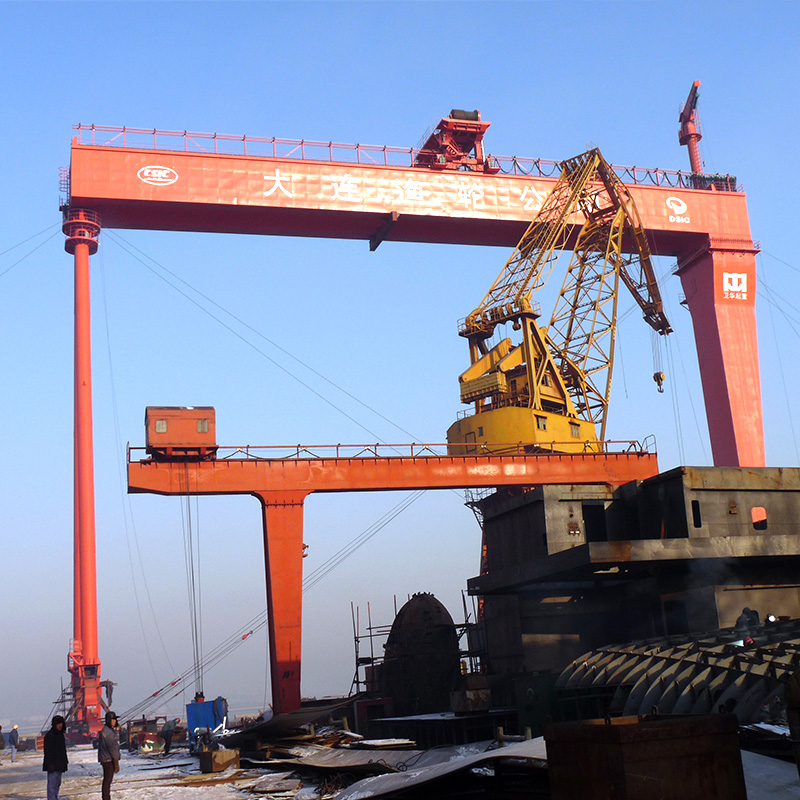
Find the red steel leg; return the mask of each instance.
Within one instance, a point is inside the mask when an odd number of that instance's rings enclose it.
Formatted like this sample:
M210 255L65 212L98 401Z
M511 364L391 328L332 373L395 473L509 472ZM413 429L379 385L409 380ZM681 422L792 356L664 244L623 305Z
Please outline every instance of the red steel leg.
M74 720L83 733L99 730L102 710L97 632L96 568L92 413L90 289L89 257L97 250L97 237L100 227L97 215L89 211L70 209L65 212L63 229L68 238L64 248L74 256L75 282L74 399L75 403L74 462L74 520L75 524L74 565L74 638L69 660L74 690L79 699Z
M755 307L756 279L755 248L744 243L712 239L702 251L679 265L678 271L693 321L710 436L715 466L765 467L765 454Z
M273 711L275 715L292 712L300 707L300 691L302 616L303 502L309 492L297 491L254 493L262 503L263 514L270 663Z

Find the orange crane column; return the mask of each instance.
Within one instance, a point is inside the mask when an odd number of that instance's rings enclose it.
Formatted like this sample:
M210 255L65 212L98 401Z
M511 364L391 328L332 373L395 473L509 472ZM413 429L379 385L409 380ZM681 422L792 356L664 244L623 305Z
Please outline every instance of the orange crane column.
M100 226L96 212L79 209L69 209L64 212L63 231L67 237L64 249L74 256L75 282L74 398L75 402L74 423L74 525L74 599L76 603L74 637L70 659L73 690L79 699L74 720L81 727L88 726L88 731L99 731L102 706L97 635L96 567L92 417L90 291L89 257L97 251Z
M700 81L694 81L685 105L680 114L679 120L681 124L679 135L679 141L681 145L687 145L692 173L699 174L703 172L703 164L700 156L698 143L702 139L702 135L698 128L699 122L696 111Z
M309 491L264 491L253 493L262 503L269 641L270 645L270 672L273 711L275 715L289 713L300 708L301 698L302 588L303 533L303 503Z
M718 237L710 237L705 246L687 259L679 259L677 273L680 277L693 322L709 430L715 466L748 467L765 467L765 454L755 304L757 247L738 241L726 241Z

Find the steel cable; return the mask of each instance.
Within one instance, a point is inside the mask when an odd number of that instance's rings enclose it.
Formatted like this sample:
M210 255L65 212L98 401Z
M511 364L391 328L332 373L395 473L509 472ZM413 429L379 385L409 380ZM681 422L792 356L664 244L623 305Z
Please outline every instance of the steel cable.
M240 339L280 369L364 430L372 437L376 435L306 384L299 378L239 334L178 288L172 284L133 253L128 248L135 250L185 286L244 327L336 389L394 427L415 440L419 438L402 427L306 363L281 346L194 287L154 259L123 239L112 231L119 246L154 274ZM377 436L377 441L385 442Z
M57 235L61 231L56 231L29 251L23 256L0 273L0 277L3 277L15 267L39 249L45 244ZM15 245L13 247L3 252L7 252L20 245ZM24 241L30 241L31 238L36 238L34 236Z
M126 511L126 494L124 490L123 466L124 460L117 458L118 478L129 562L131 578L140 626L147 656L154 679L158 682L157 676L146 634L134 567L134 562L131 546L131 526L138 556L146 592L158 636L171 670L174 672L156 618L148 585L144 571L138 539L129 500L128 499L127 510L130 514L131 524L129 528ZM101 255L99 273L105 325L107 358L108 358L114 428L118 453L124 453L125 449L122 444L112 353L105 277L104 260Z
M796 461L800 464L800 448L798 448L798 441L795 427L794 416L792 412L792 404L789 398L788 388L786 382L785 372L778 342L777 330L775 322L774 314L770 313L770 317L773 336L780 369L779 370L791 429ZM763 259L762 258L759 272L763 274L759 281L767 294L771 295L772 293L765 281ZM788 320L787 316L777 304L772 302L768 299L771 308L777 308L784 316ZM794 334L798 335L796 329Z
M206 672L229 655L254 634L263 628L267 622L267 615L265 610L253 617L175 679L124 712L121 717L127 720L140 715L148 708L166 703L170 698L163 698L164 692L175 687L182 687L196 680L201 671ZM333 570L342 563L426 492L426 490L418 490L411 495L403 499L394 507L311 573L304 581L303 589L304 593L322 580Z

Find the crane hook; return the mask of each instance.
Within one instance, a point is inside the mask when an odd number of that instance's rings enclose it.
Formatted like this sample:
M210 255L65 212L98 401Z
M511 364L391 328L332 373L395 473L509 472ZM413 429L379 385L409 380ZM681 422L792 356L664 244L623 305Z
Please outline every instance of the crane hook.
M664 372L660 371L656 371L653 375L653 380L656 382L659 394L664 392L663 385L665 378Z

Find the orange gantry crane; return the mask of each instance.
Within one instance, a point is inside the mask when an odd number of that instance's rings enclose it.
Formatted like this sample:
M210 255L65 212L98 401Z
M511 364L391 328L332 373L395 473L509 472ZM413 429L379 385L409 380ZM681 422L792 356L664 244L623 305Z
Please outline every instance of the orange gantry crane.
M220 457L215 439L215 409L208 407L148 407L146 412L147 458L128 461L128 492L168 495L250 495L261 501L264 544L273 713L288 713L300 708L303 528L303 505L310 493L538 485L542 483L605 483L617 485L654 476L658 471L656 455L630 442L611 444L578 453L563 453L556 443L551 453L531 454L525 446L504 449L503 455L439 455L433 445L341 445L298 449L287 455L284 448L236 448Z
M69 665L80 725L91 732L99 729L103 709L97 636L89 319L89 258L97 250L100 227L309 236L368 240L373 251L383 240L515 246L557 181L555 162L485 155L482 141L488 127L477 112L452 112L427 136L420 150L79 125L72 143L70 168L62 175L64 228L67 250L75 259L75 618ZM745 197L731 176L703 175L694 156L690 173L615 167L633 198L652 252L677 257L678 271L693 320L714 462L718 466L763 466L765 461L755 311L755 259L758 249L751 237ZM681 117L681 141L697 144L692 96ZM578 222L567 227L567 241L575 240Z

